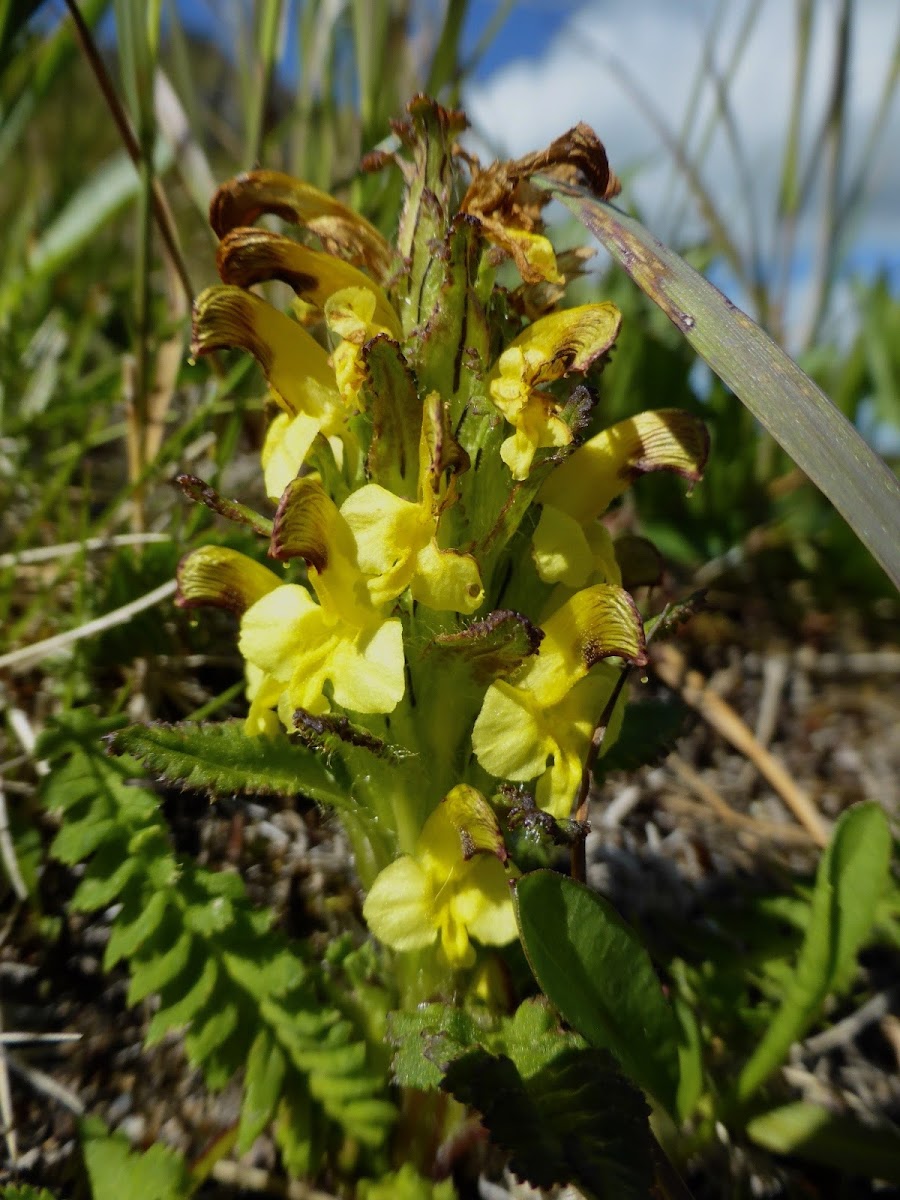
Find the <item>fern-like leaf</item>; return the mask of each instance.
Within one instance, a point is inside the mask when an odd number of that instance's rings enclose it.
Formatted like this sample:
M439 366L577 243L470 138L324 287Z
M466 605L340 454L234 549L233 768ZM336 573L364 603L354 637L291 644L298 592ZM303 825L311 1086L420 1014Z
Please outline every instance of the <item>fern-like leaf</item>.
M140 786L141 765L130 757L109 758L89 720L69 716L62 729L52 732L47 742L56 758L66 757L44 780L44 805L62 815L62 825L51 849L54 855L69 864L90 858L72 903L83 912L118 904L103 964L108 969L123 960L130 970L129 1004L158 994L160 1004L150 1024L146 1041L153 1044L168 1032L188 1026L184 1044L189 1061L201 1068L209 1088L220 1089L241 1069L246 1077L238 1140L244 1149L273 1118L287 1165L302 1163L314 1169L326 1145L335 1145L334 1126L366 1146L381 1146L396 1114L386 1097L386 1078L373 1065L379 1056L329 997L330 984L317 964L308 963L272 926L272 913L253 909L239 876L212 872L175 857L155 794ZM221 741L230 745L234 730ZM324 780L324 768L312 759Z

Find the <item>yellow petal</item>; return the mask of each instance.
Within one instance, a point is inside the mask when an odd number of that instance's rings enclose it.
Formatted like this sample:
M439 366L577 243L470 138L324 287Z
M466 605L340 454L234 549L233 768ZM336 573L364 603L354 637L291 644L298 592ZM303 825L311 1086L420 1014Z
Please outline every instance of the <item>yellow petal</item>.
M594 522L586 530L575 518L546 503L533 537L532 552L539 578L548 583L560 583L569 588L580 588L589 582L607 582L621 585L621 574L610 535L602 524Z
M461 970L472 966L475 961L475 951L471 945L465 924L457 918L452 903L446 903L439 908L440 947L447 964L454 970Z
M677 408L644 412L604 430L575 450L549 477L540 492L540 500L568 513L579 522L585 523L603 513L612 501L640 474L660 470L675 472L693 483L700 479L708 455L709 441L705 426L699 419Z
M239 644L241 654L264 673L286 684L294 672L296 660L310 643L317 644L322 640L322 612L305 588L292 584L281 584L250 607L242 617Z
M527 661L516 682L519 687L531 691L544 708L559 702L579 679L583 678L594 664L607 657L621 657L639 666L647 662L643 627L633 600L622 588L607 584L597 584L574 593L542 626L545 635L537 655Z
M466 926L470 934L479 942L490 945L504 945L514 940L518 934L508 874L496 858L480 857L470 863L463 883L458 890L454 902L454 908L458 917Z
M480 606L484 597L484 591L477 562L471 555L450 549L440 550L433 539L420 550L415 560L415 572L411 584L411 593L414 599L430 608L441 611L453 611L468 615L475 612Z
M367 484L352 493L341 507L341 514L351 529L356 546L359 569L370 577L367 584L374 604L382 604L394 599L408 586L416 569L416 555L432 536L433 522L418 504L403 499L377 484Z
M335 702L347 709L361 713L390 713L403 697L405 689L405 664L401 623L399 619L390 619L379 626L372 632L361 632L352 637L343 637L336 643L328 668L328 676L332 681Z
M590 675L579 681L562 701L545 712L543 716L544 725L553 741L552 763L538 781L535 793L537 805L559 819L571 816L573 804L581 785L583 766L594 730L620 676L620 670L605 664L599 664ZM626 690L622 689L618 700L609 718L600 753L604 755L619 737L626 700Z
M482 794L470 785L461 784L454 786L435 811L448 821L456 833L456 861L461 856L467 862L479 853L491 855L504 863L507 856L502 834L495 813Z
M262 281L277 279L292 287L297 294L320 311L324 311L326 303L333 294L347 288L360 288L372 295L374 320L399 340L401 333L400 322L387 297L379 285L356 267L340 258L312 248L283 235L249 225L230 230L221 241L217 253L217 263L222 281L246 289Z
M350 527L318 479L312 475L291 480L284 492L275 517L270 549L271 556L284 560L301 556L308 565L310 581L321 604L333 619L340 619L356 630L369 624L377 617L370 602L364 577L358 567L356 546Z
M287 486L297 475L321 426L320 420L303 412L294 417L282 412L275 416L268 427L261 455L266 491L269 498L277 503Z
M295 321L280 312L258 296L233 286L220 286L206 289L194 300L192 353L201 355L217 349L239 347L251 353L259 363L276 399L285 412L294 415L303 412L319 417L326 432L337 432L332 427L343 411L334 376L326 351Z
M501 355L489 378L490 397L517 432L501 446L501 455L516 479L524 479L529 472L534 454L540 448L567 445L571 440L571 431L559 417L559 405L549 396L539 391L540 387L569 373L586 371L596 359L609 350L617 335L621 319L618 310L610 303L583 306L546 315L529 325Z
M498 680L488 688L472 734L473 751L482 767L497 778L522 781L534 778L544 771L553 744L548 742L542 726L540 709L527 691Z
M178 588L176 602L180 607L189 608L205 605L224 608L239 614L243 613L259 599L281 585L281 579L267 568L237 551L225 547L207 546L190 553L181 560L177 570Z
M619 332L622 316L612 303L604 303L584 305L547 314L535 321L516 337L500 357L494 373L502 373L505 359L520 363L524 382L531 387L558 379L572 372L583 372L611 348Z
M593 565L593 556L581 524L556 508L545 504L533 537L532 552L539 578L546 583L563 583L569 587L579 587L586 583Z
M376 877L363 906L363 916L375 937L393 949L406 951L423 948L435 941L438 931L433 919L431 889L427 874L411 856L403 856L388 866Z
M278 717L272 710L278 703L284 692L284 684L274 679L249 661L246 665L247 689L247 697L250 702L250 707L245 723L245 732L250 736L258 736L273 737L282 731L282 724Z

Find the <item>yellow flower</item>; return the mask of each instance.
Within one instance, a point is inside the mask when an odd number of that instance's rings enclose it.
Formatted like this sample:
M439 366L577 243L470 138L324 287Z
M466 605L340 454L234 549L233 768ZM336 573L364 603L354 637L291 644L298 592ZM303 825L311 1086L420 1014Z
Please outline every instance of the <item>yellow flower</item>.
M639 474L663 470L679 474L692 483L699 481L708 456L709 440L705 425L697 418L677 408L643 412L605 429L573 451L545 482L538 497L544 508L533 539L533 554L540 579L576 588L599 579L619 584L621 579L609 535L596 520Z
M527 659L511 682L499 678L488 688L472 734L473 749L481 766L498 778L525 781L539 777L536 792L537 804L559 818L569 816L594 726L612 693L619 671L599 660L615 656L639 665L646 662L643 631L633 600L622 588L600 583L572 595L542 626L544 636L537 654ZM622 708L618 704L607 735L607 745L616 739Z
M412 855L403 855L377 876L364 905L364 916L374 935L391 948L403 951L421 949L439 941L441 952L453 968L472 966L476 956L469 938L491 945L504 945L516 937L516 925L507 875L497 855L503 851L495 818L486 801L475 789L460 784L441 802L426 822ZM472 836L464 821L482 828L482 836Z
M454 444L448 433L443 405L439 396L433 392L424 403L419 458L418 502L409 501L376 484L367 484L350 495L340 510L350 527L357 543L359 567L371 577L368 584L374 604L390 602L409 586L413 599L433 609L471 614L481 605L484 593L477 562L470 554L438 547L437 536L440 514L452 500L452 481L448 484L446 476L459 469L460 463L452 457Z
M325 350L298 323L252 293L231 285L207 288L194 303L192 350L198 356L220 348L239 347L249 351L258 360L274 397L282 411L271 425L262 454L267 494L276 501L289 481L295 477L317 433L330 437L345 436L347 411L336 386L334 373Z
M378 299L374 287L364 286L344 287L330 296L324 306L326 320L329 330L342 339L332 354L332 361L338 388L348 412L352 412L359 402L359 393L366 376L363 349L367 341L380 334L393 336L397 330L397 321L395 316L388 327L384 322L384 317L378 312Z
M316 478L306 477L293 480L285 490L274 524L271 553L279 559L304 558L318 604L301 585L284 584L260 597L242 616L239 647L246 660L262 673L253 698L253 720L257 723L259 710L277 705L280 717L290 729L292 712L299 707L318 713L330 709L324 686L330 683L335 704L359 713L386 713L394 709L405 691L402 627L398 618L387 619L370 598L365 577L358 567L356 548L350 528Z
M500 454L516 480L526 479L537 449L569 445L572 437L570 428L559 416L560 404L541 387L571 373L586 371L596 359L609 350L618 334L621 318L618 311L611 303L587 305L546 315L529 325L500 356L489 378L489 391L493 401L516 431L501 445Z

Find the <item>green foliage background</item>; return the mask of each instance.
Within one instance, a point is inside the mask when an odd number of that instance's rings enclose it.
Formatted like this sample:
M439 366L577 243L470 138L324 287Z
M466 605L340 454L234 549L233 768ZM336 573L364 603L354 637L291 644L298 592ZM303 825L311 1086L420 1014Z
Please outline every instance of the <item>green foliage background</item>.
M239 714L242 688L238 658L222 653L227 623L152 609L29 661L21 648L78 628L166 584L181 554L210 536L211 517L168 486L176 470L196 470L225 493L237 479L248 502L242 465L258 452L262 428L261 385L247 359L220 359L212 369L186 361L188 295L214 281L214 243L206 224L206 205L214 183L259 161L337 191L390 233L400 196L396 181L357 174L359 156L377 145L411 93L422 89L454 104L473 62L463 62L459 38L468 5L450 0L431 43L410 38L411 4L356 0L341 8L307 0L292 31L273 0L246 5L231 47L196 44L168 8L165 38L156 38L157 5L116 0L117 40L100 48L137 139L141 168L134 168L69 20L28 27L35 3L0 3L0 229L0 659L4 700L50 729L37 754L51 767L38 795L27 788L10 801L9 823L26 896L17 910L31 937L54 938L40 883L48 860L82 871L69 911L97 912L119 903L103 967L127 969L129 1005L160 994L147 1043L193 1021L184 1049L213 1090L244 1070L241 1114L232 1145L245 1150L271 1121L287 1169L313 1178L341 1144L354 1145L344 1176L374 1180L359 1195L446 1196L413 1174L390 1176L384 1144L397 1112L387 1082L383 1021L367 988L373 964L343 948L325 965L309 960L250 899L238 876L202 867L176 847L146 769L166 731L156 727L134 751L141 761L103 756L99 736L146 717L167 721ZM698 383L693 351L623 275L612 271L577 298L612 298L625 314L623 333L603 386L609 422L663 403L700 413L711 427L713 451L704 483L688 499L671 479L647 478L628 517L656 542L684 585L713 583L725 597L751 591L790 635L809 611L840 610L876 639L897 615L896 599L880 570L820 496L717 381ZM820 971L792 1011L789 960L801 975L810 953L797 933L786 949L754 896L705 938L703 970L686 964L687 932L655 950L685 1011L699 1012L691 1104L679 1093L678 1108L696 1115L695 1142L670 1140L686 1156L713 1124L717 1089L742 1063L744 1083L777 1066L798 1030L796 1007L818 1016L826 993L856 986L851 964ZM485 1110L490 1091L514 1097L520 1127L539 1132L547 1182L571 1169L564 1137L550 1119L555 1097L571 1095L568 1069L591 1069L626 1116L643 1103L601 1050L555 1028L549 1062L527 1061L515 1021L537 1039L552 1028L544 1009L524 1008L501 1029L458 1028L450 1054L446 1014L425 1013L417 1030L393 1028L401 1082L427 1089L426 1060L408 1049L427 1022L454 1066L444 1087L465 1101L477 1097L498 1143L516 1152L508 1112ZM900 429L900 303L884 280L855 284L857 327L840 345L811 329L799 361L853 422L867 404L884 427ZM781 1104L744 1114L750 1138L776 1155L798 1151L858 1173L868 1160L886 1177L895 1142L841 1126L822 1132L821 1115ZM203 1183L159 1146L141 1156L94 1124L82 1126L85 1169L95 1196L110 1194L109 1178L133 1179L134 1195L178 1197ZM257 794L287 791L294 763L260 764L254 779L227 777L226 724L179 781ZM807 101L801 92L786 120L779 219L787 226L812 199L799 185L807 167L790 135ZM751 264L724 222L713 222L703 244L677 247L702 269L723 255L749 281ZM854 215L837 195L819 214L833 260L826 287L837 281L842 230ZM598 1138L588 1144L587 1184L638 1189L643 1178L617 1179ZM177 261L163 254L151 196L158 183L167 197L179 246ZM755 924L758 954L753 970L733 960L727 920ZM897 900L892 892L863 933L897 949ZM299 39L299 82L288 87L276 71L285 35ZM775 1053L772 1030L750 1057L763 1021L786 1008L789 1029ZM827 903L784 889L821 930ZM95 30L107 3L85 0L78 10ZM165 105L153 107L153 81L162 71L172 87ZM724 1067L707 1061L721 1036L732 1046ZM665 715L653 749L676 737L674 717ZM811 5L798 2L798 64L805 52L803 19ZM611 1114L602 1132L612 1145L624 1134ZM779 309L772 296L756 295L774 325ZM107 725L73 710L84 704L111 717ZM46 1193L25 1187L1 1193L21 1200ZM7 863L0 898L16 901ZM232 531L229 543L252 554L253 542ZM8 777L33 783L27 763ZM897 90L897 71L884 84L889 101Z

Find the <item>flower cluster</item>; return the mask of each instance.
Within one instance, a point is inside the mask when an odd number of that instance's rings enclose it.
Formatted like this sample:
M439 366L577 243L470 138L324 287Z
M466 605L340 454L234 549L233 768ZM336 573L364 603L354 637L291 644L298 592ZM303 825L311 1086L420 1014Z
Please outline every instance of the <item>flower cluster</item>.
M660 409L604 428L595 385L619 331L620 314L609 302L558 309L567 281L580 271L583 253L556 254L542 227L541 211L548 194L530 182L534 173L585 184L602 197L617 190L601 144L581 125L538 154L484 168L456 148L465 118L418 97L397 129L399 152L370 156L369 169L395 164L403 173L407 194L393 246L361 216L316 189L271 170L242 175L218 190L211 207L222 284L199 295L194 308L194 353L240 346L258 359L275 408L261 454L265 488L276 509L271 519L219 498L196 479L183 481L190 494L249 523L266 538L275 569L221 545L189 553L179 569L179 603L222 605L239 615L239 647L247 665L250 735L293 738L322 750L361 815L360 830L380 829L357 859L369 894L364 913L374 934L399 951L436 944L447 963L467 966L475 956L468 939L499 945L514 937L505 849L492 799L506 780L529 785L539 806L558 819L570 815L594 727L611 698L623 667L646 662L642 621L628 589L628 560L598 518L637 474L663 469L697 480L708 452L704 426L683 411ZM273 279L291 286L297 299L289 316L250 289ZM296 227L294 238L253 225L266 212ZM615 736L624 697L608 720L607 745ZM499 270L521 281L501 288Z

